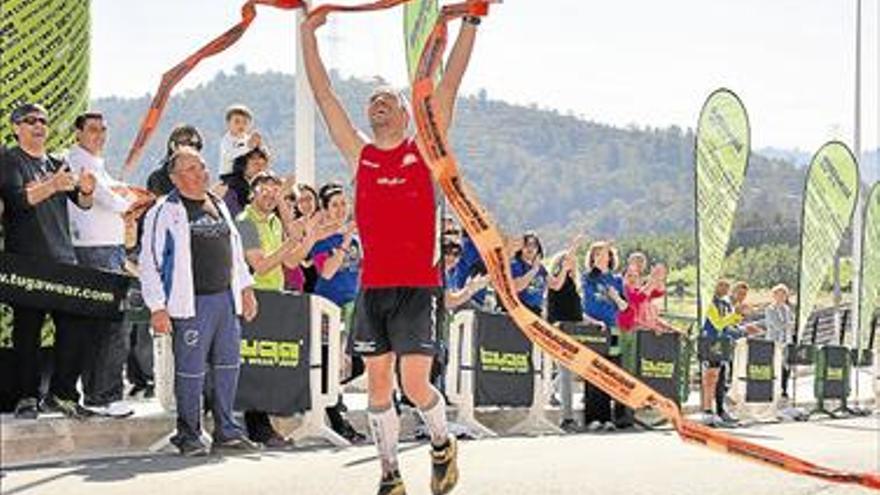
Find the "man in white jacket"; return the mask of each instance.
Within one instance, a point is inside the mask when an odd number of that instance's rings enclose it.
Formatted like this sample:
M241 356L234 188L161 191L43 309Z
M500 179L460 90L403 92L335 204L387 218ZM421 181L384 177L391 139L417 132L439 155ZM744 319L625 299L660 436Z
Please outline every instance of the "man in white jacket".
M140 260L140 277L144 300L151 311L151 325L157 334L172 333L175 362L175 395L177 406L177 433L171 440L184 456L206 455L208 450L201 442L201 400L204 388L206 363L211 360L213 385L214 450L258 450L258 446L248 439L240 425L233 419L232 410L238 379L240 355L240 336L239 315L249 322L256 316L257 304L252 288L253 280L244 257L240 236L223 201L208 191L208 172L204 161L198 151L190 147L180 147L172 156L169 167L170 176L175 188L148 211L144 223Z
M71 237L78 263L82 266L118 273L124 273L125 251L124 243L125 225L124 216L136 206L136 201L127 198L120 192L126 185L111 177L106 169L103 154L107 132L106 124L102 114L97 112L87 112L76 117L74 124L77 143L71 148L66 157L72 171L76 176L87 171L96 177L95 198L92 208L85 210L68 201ZM85 406L100 414L116 417L123 417L132 414L132 409L122 401L123 395L122 373L127 354L128 327L119 322L103 322L93 330L94 338L91 359L86 363L82 378Z

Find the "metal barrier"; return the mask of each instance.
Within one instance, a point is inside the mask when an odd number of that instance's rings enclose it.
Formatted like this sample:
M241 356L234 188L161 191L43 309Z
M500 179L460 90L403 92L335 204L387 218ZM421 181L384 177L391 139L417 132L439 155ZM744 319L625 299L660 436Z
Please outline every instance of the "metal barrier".
M462 424L471 429L477 436L494 437L496 433L478 421L475 416L477 405L476 395L477 379L476 369L479 364L476 356L478 351L475 338L480 330L478 321L482 316L473 310L464 310L455 314L450 325L449 344L449 362L446 373L447 395L456 408L454 421ZM526 417L510 429L511 433L525 434L562 433L560 429L546 418L545 412L550 392L552 360L541 351L537 346L531 345L530 357L533 370L532 374L533 384L532 396ZM495 318L500 315L490 315Z

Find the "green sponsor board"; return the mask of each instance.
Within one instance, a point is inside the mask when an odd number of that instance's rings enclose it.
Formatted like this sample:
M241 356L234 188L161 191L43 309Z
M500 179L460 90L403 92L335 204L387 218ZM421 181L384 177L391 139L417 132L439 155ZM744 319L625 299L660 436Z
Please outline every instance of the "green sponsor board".
M300 363L302 341L280 341L264 339L242 339L241 344L241 357L242 361L251 366L297 367Z
M747 370L747 379L754 381L769 381L773 379L773 369L771 365L749 364Z
M89 97L88 85L90 57L90 0L3 0L0 48L2 59L0 66L0 125L0 140L7 145L15 144L8 116L15 107L27 101L40 103L49 110L51 127L48 146L51 151L64 147L72 141L74 117L87 109Z
M676 362L672 361L665 361L653 360L645 358L640 358L640 375L642 378L665 379L672 379L674 376Z
M530 372L530 353L526 352L522 353L506 352L485 349L484 347L480 347L480 362L482 371L492 371L496 372L524 374Z
M404 32L408 72L410 83L414 80L420 56L429 35L434 27L439 14L438 0L416 0L404 4ZM434 79L439 78L439 69Z
M715 284L721 275L724 261L748 163L750 148L750 129L747 113L740 99L729 90L719 89L712 93L704 105L699 118L695 149L696 237L698 253L699 318L701 323L712 298Z
M822 284L829 272L845 231L849 227L855 207L858 179L858 169L854 156L844 143L833 141L824 145L814 156L810 166L805 188L803 208L798 299L798 335L802 334L807 325L809 314L813 309Z
M860 308L860 330L866 338L869 333L872 319L880 307L880 181L871 188L865 208L863 229Z

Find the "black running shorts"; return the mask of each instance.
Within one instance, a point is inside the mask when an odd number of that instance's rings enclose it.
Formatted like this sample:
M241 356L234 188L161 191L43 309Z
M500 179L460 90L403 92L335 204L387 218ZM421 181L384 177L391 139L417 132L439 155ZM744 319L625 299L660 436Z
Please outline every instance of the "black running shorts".
M443 316L443 290L438 287L393 287L361 289L356 300L355 307L352 347L353 353L369 356L393 352L398 355L409 354L421 354L433 356L437 350L437 339Z

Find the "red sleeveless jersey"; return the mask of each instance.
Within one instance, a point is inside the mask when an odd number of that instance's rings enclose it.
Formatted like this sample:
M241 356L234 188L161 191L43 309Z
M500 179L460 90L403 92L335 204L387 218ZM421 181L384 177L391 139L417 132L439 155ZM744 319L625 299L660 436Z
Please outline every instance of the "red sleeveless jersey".
M363 251L361 285L366 288L387 287L435 287L441 284L439 264L440 258L438 201L431 172L422 157L414 139L408 138L394 149L382 150L370 143L363 148L358 163L355 182L355 216Z

